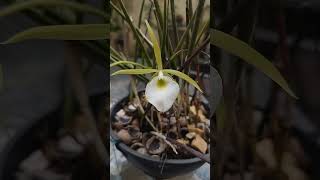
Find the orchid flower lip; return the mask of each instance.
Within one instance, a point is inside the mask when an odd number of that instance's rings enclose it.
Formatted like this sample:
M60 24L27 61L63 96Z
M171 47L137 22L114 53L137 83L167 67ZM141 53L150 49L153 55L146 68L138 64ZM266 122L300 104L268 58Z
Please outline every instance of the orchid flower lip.
M153 105L157 110L161 112L165 112L169 110L173 105L179 93L180 89L180 88L177 82L175 81L169 76L164 75L162 71L161 70L158 72L158 76L155 77L147 84L145 92L146 97L147 101Z

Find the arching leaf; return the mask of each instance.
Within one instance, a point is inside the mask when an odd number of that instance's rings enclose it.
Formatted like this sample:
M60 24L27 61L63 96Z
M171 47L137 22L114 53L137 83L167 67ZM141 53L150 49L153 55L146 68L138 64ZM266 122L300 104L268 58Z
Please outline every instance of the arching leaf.
M34 39L43 39L66 40L98 40L107 39L109 34L109 25L107 24L86 24L82 25L59 25L41 26L28 29L22 32L18 33L6 41L1 44L15 43L27 40Z
M182 79L186 81L192 85L196 88L201 92L203 92L199 85L198 86L197 82L192 79L192 78L185 74L179 71L170 69L163 69L165 70L161 70L165 73L171 74L177 76Z
M154 69L123 69L125 70L120 70L113 73L112 76L117 75L131 75L146 74L158 72L158 70Z
M153 31L148 22L147 20L146 23L149 35L151 39L153 46L155 56L157 65L157 67L159 70L163 69L162 64L161 51L159 45L159 44L155 35Z
M216 110L220 102L221 98L223 94L223 86L222 79L218 72L214 67L210 66L210 83L209 81L210 93L209 101L210 109L210 117L212 117L212 116Z
M134 65L139 66L146 69L150 69L152 67L145 66L141 64L131 61L124 61L126 60L122 61L115 62L111 64L110 63L110 67L112 67L122 64Z
M288 94L295 98L297 98L293 91L290 88L288 84L281 74L272 63L268 60L262 55L254 49L244 42L230 35L220 31L219 30L211 29L211 34L210 32L211 39L211 43L216 46L223 49L228 52L236 56L241 58L243 60L252 65L256 68L261 71L282 87Z

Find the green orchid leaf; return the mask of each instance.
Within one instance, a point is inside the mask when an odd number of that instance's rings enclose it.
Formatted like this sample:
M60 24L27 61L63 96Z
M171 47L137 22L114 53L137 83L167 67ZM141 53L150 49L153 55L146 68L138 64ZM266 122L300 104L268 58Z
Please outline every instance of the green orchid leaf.
M201 27L198 35L196 39L197 39L195 45L199 45L198 44L203 36L208 30L209 24L209 20L208 20L206 21L205 21Z
M224 98L222 95L218 106L216 110L217 127L217 131L220 133L224 130L225 120L227 118L226 115L226 107L225 103Z
M192 25L195 19L196 15L195 16L196 12L195 15L194 13L186 29L182 35L179 41L178 42L177 47L176 45L175 52L176 52L180 50L183 44L184 44L188 34L188 32L189 34L192 27ZM197 10L196 11L197 13Z
M134 65L139 66L146 69L150 69L152 67L145 66L141 64L135 62L129 61L127 61L123 60L125 61L120 61L110 64L110 67L119 66L117 65L123 64Z
M146 74L158 72L158 70L156 69L123 69L125 70L120 70L113 73L112 76L117 75L133 75Z
M157 65L157 67L159 70L163 69L162 64L161 51L159 45L159 44L155 35L153 31L148 22L149 21L145 21L147 26L148 32L152 42L155 56Z
M175 59L178 55L188 50L186 49L182 49L178 51L172 55L169 59L169 61L171 61Z
M197 82L192 79L192 78L185 74L179 71L170 69L166 69L162 70L164 72L162 73L166 73L171 74L177 76L186 81L192 85L196 88L201 92L203 92L199 85L198 86Z
M257 68L269 77L279 85L290 95L295 98L297 98L293 91L290 88L288 84L281 74L271 62L262 55L247 44L244 42L230 35L220 31L213 29L212 29L210 34L211 38L211 43L216 46L223 49L228 52L238 57Z
M18 33L6 41L1 44L4 44L15 43L27 40L34 39L43 39L66 40L99 40L106 39L108 38L109 26L108 24L84 24L82 25L59 25L41 26L28 29L22 32Z
M147 44L150 48L153 48L153 44L152 43L144 34L139 28L136 28L136 29L138 33L141 37Z
M76 11L81 12L88 13L100 16L104 18L105 19L109 19L109 16L104 12L98 9L91 6L86 5L86 4L69 1L61 0L27 0L29 1L18 2L1 9L0 12L0 17L11 15L11 14L25 10L28 10L32 8L41 7L61 7L61 6L76 10Z
M143 75L137 75L137 78L143 82L147 83L149 80ZM133 67L128 66L130 65L124 64L119 64L118 66L122 69L132 69ZM119 61L115 56L111 55L110 57L110 61L114 63L118 62Z
M221 98L223 94L223 86L222 79L218 72L215 68L210 65L210 80L208 86L209 84L210 90L211 92L209 97L210 113L210 117L212 117L218 106L220 102Z

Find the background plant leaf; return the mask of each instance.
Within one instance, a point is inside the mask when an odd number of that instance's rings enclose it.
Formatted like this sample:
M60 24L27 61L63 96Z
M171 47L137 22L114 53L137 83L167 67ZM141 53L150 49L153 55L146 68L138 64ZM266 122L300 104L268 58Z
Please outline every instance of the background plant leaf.
M163 69L162 65L161 52L159 45L159 44L155 35L153 31L148 22L147 20L146 23L146 24L148 31L150 37L152 42L155 56L157 65L157 67L159 70Z
M196 81L195 82L192 78L185 74L179 71L170 69L163 69L165 70L161 70L165 73L171 74L177 76L186 81L192 85L196 88L201 92L203 92L199 85L198 85Z
M218 101L218 106L216 110L217 127L217 130L219 134L223 131L226 117L226 107L225 103L224 98L222 95L219 103Z
M113 73L112 76L117 75L133 75L146 74L158 72L158 70L154 69L123 69L125 70L120 70Z
M33 39L43 39L66 40L97 40L108 39L109 31L109 25L107 24L85 24L83 25L60 25L42 26L31 28L26 30L19 33L18 33L3 43L4 44L21 42L22 41Z
M211 40L211 44L223 49L228 52L238 57L239 57L248 63L252 65L265 74L278 84L290 95L295 98L297 98L293 91L290 88L288 84L281 74L271 62L258 52L254 49L244 42L230 35L220 31L219 30L211 29L211 34L210 32Z
M212 117L217 108L218 104L219 105L221 98L223 94L223 88L222 79L218 72L214 67L210 66L210 80L209 85L210 91L211 93L209 98L210 110L210 117Z
M173 54L169 59L169 61L170 61L174 60L177 56L186 51L189 51L186 49L180 49L180 50Z

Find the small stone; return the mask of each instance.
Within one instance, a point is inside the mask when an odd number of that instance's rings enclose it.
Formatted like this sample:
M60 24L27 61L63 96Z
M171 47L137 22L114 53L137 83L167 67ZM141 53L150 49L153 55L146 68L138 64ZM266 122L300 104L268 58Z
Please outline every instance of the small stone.
M134 150L136 150L142 147L144 147L144 145L140 143L135 143L131 145L130 148Z
M133 101L133 106L137 107L135 108L139 107L139 99L138 98L134 98Z
M195 138L196 134L195 132L189 132L191 133L187 133L186 136L187 138L191 140Z
M198 116L200 119L200 121L204 123L208 121L207 117L203 114L201 110L198 111Z
M116 114L116 116L121 117L126 115L125 111L123 109L119 110Z
M282 156L281 167L282 171L286 174L287 174L290 180L304 180L308 179L307 176L307 175L304 171L300 166L298 162L296 157L295 157L293 153L289 152L284 152Z
M122 109L120 110L116 113L115 119L119 122L119 123L123 125L127 125L131 122L132 118L131 116L126 115L126 112Z
M186 144L185 145L189 144L189 141L184 139L179 139L176 141L182 144Z
M178 132L178 131L176 126L172 126L174 127L171 127L169 131L171 131Z
M273 141L271 139L267 138L266 138L256 144L256 152L259 157L264 161L269 168L276 168L278 165L275 154Z
M189 132L194 132L199 135L203 137L204 135L204 130L197 128L188 128Z
M132 140L132 138L130 134L129 134L127 130L123 129L121 129L117 134L118 137L126 144L130 144Z
M84 145L84 146L89 144L93 142L95 138L92 132L76 132L74 135L74 136L77 141L78 142L83 145Z
M195 140L194 138L191 144L191 146L199 150L200 152L205 153L206 153L208 146L206 142L201 136L197 135L196 134Z
M139 140L142 138L142 134L139 128L132 126L128 126L127 128L128 132L130 135L132 139Z
M128 110L131 112L135 112L137 109L138 108L133 105L131 103L128 107Z
M172 125L176 124L176 118L174 117L170 117L170 125Z
M210 126L210 120L208 119L207 118L206 122L204 122L209 128Z
M187 121L186 117L180 117L179 120L180 126L187 126L188 125L188 121Z
M151 157L153 158L160 159L160 156L158 155L152 155Z
M58 149L62 151L67 153L71 153L75 155L77 155L81 153L84 149L84 147L78 143L77 143L73 137L69 136L67 136L63 137L63 138L59 140L58 145Z
M189 124L187 125L188 129L196 128L195 124L193 123L194 124Z
M121 123L124 125L126 125L130 123L132 119L132 117L130 116L124 115L126 116L119 117L118 119L120 122Z
M132 122L132 126L136 127L137 128L141 127L140 126L139 120L138 119L134 119Z
M123 128L125 126L121 123L119 122L115 122L113 123L112 124L112 128L116 130L119 130Z
M169 119L165 118L162 118L161 122L165 123L169 123Z
M48 160L44 154L41 150L36 150L38 151L33 152L27 159L23 160L21 164L20 165L20 169L26 172L31 172L38 171L46 169L49 165L49 161Z
M196 112L196 108L193 104L191 107L190 105L189 111L194 115L198 114Z
M160 123L161 129L167 129L169 124L169 119L165 118L163 118L161 122L160 120Z
M200 121L205 123L208 119L207 118L204 114L204 112L201 108L197 110L199 111L197 113L196 108L195 106L190 106L190 111L194 116L198 116L200 120Z
M148 139L150 139L153 135L150 133L146 133L148 132L144 133L143 132L142 139L142 144L144 144L145 145Z
M136 150L138 153L146 155L147 153L147 152L146 148L142 147Z
M154 155L155 154L160 154L166 149L167 145L164 141L164 140L159 138L159 137L154 136L149 139L148 139L146 143L146 147L149 153Z

